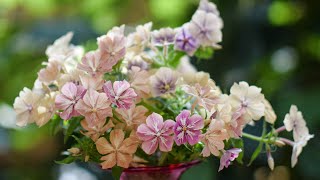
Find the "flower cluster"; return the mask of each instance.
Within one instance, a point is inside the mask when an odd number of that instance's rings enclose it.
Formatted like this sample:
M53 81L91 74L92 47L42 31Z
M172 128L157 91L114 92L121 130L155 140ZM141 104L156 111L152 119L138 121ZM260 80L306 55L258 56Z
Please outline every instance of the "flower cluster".
M68 160L80 160L98 162L104 168L156 165L161 165L195 160L213 155L220 158L220 164L219 171L228 166L237 158L241 162L243 147L242 138L249 138L264 143L268 157L268 164L273 168L273 159L271 155L270 146L281 146L285 144L293 146L292 166L296 165L297 159L303 148L312 137L301 114L294 105L285 118L283 127L274 130L273 125L277 118L271 105L262 93L262 89L244 82L234 83L229 93L221 90L210 77L208 73L202 72L197 72L190 62L189 56L197 56L198 52L221 48L219 44L222 40L222 31L223 23L215 4L205 0L201 0L199 7L194 14L189 22L177 28L164 28L157 30L152 30L152 23L137 26L135 31L125 36L124 32L125 26L115 27L105 34L97 39L97 49L85 53L83 47L70 44L72 33L63 36L47 48L48 62L42 63L46 66L40 70L32 90L24 88L14 102L14 108L17 114L17 125L22 126L35 122L39 127L46 125L56 129L60 127L65 131L66 141L72 134L76 142L68 151L70 155ZM258 121L264 117L264 129L261 137L248 134L243 131L246 125ZM279 132L284 130L293 131L293 141L279 136ZM267 123L272 125L269 133L265 132Z

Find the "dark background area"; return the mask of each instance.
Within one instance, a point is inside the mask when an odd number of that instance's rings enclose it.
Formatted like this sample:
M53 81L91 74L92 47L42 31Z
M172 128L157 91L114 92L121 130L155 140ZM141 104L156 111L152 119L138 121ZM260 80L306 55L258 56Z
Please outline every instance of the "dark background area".
M267 165L267 159L265 153L260 154L251 167L235 164L217 174L219 163L218 158L212 158L198 166L191 169L184 174L183 180L196 178L200 180L215 179L318 179L319 175L320 149L320 106L320 15L319 11L320 1L310 0L215 0L224 22L222 50L216 51L212 59L198 62L194 58L192 62L200 70L209 72L211 76L226 93L233 83L243 80L261 87L265 95L271 102L278 117L276 126L281 126L285 115L289 110L291 104L296 104L303 113L311 133L316 135L304 149L295 168L290 169L291 148L287 147L279 149L273 153L276 165L275 171L270 172ZM8 127L14 118L10 107L21 89L26 86L31 88L43 61L46 61L45 50L54 40L69 31L74 31L73 44L84 44L94 42L97 36L104 34L113 26L125 24L131 27L151 21L154 29L167 26L176 27L190 20L198 5L198 0L80 0L76 1L68 0L0 0L0 125ZM60 166L52 162L59 157L59 152L63 149L62 136L52 137L48 135L47 129L31 126L20 130L9 128L0 127L0 179L11 180L70 179L80 177L87 179L93 178L106 179L111 178L106 172L102 172L91 166L81 163L69 166ZM248 163L252 153L257 145L254 141L246 140L244 162ZM255 127L248 127L244 130L253 133L260 134L261 126L259 122ZM291 134L283 134L289 138Z

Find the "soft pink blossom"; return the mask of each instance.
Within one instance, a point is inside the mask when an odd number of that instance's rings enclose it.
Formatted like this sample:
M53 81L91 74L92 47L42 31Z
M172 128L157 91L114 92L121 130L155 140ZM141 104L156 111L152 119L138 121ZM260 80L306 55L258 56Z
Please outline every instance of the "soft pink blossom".
M112 120L109 120L107 124L106 122L105 124L106 120L99 121L98 123L91 127L90 125L89 127L88 121L85 119L80 122L81 124L81 125L85 131L81 131L82 134L92 139L94 142L98 140L98 138L106 133L110 128L114 127L114 123L113 125Z
M82 98L86 92L86 90L83 86L77 85L71 82L68 82L63 86L61 90L61 94L57 95L55 101L56 108L63 111L60 115L61 118L65 120L67 120L71 118L72 117L80 115L75 109L75 107L79 100L82 99Z
M60 75L61 65L56 61L52 61L48 63L45 68L42 68L38 73L38 77L39 81L40 81L46 84L50 84L57 80L58 79Z
M84 75L80 75L81 84L82 84L84 88L89 89L93 89L98 91L102 90L103 85L105 81L103 78L103 75L95 76L93 77L89 75L85 74Z
M299 140L300 138L305 136L305 134L309 134L309 131L306 125L306 123L301 112L301 111L298 110L297 106L293 105L290 108L290 112L287 114L286 115L284 121L283 121L286 129L288 132L293 131L293 137L295 141Z
M242 150L238 148L232 148L234 149L230 149L224 152L224 153L220 159L220 163L219 170L217 171L221 171L224 167L227 168L228 168L228 167L232 161L233 161L238 157L240 152L242 152Z
M119 108L129 109L132 104L134 103L134 99L135 99L137 95L133 89L131 87L130 89L130 84L125 80L121 81L115 81L112 86L112 82L110 81L106 82L103 87L104 92L106 93L111 102Z
M55 93L46 94L46 95L40 99L38 108L37 109L38 116L37 119L35 119L36 124L40 127L44 125L49 122L49 121L53 116L56 113L55 100L56 93Z
M224 147L224 142L222 142L228 138L228 134L226 130L224 128L224 122L216 120L212 120L206 133L202 135L201 136L201 140L204 144L205 145L201 153L204 156L202 157L207 157L211 154L216 155L214 156L219 156L220 152Z
M189 115L191 115L190 111L186 110L183 110L176 118L176 123L174 127L175 139L176 144L179 145L184 144L188 142L190 145L194 145L198 143L199 141L199 137L201 134L201 129L203 128L204 124L203 118L199 115L195 114L191 116Z
M116 112L120 114L122 118L125 122L127 126L127 128L136 130L139 125L143 123L145 123L146 119L146 115L145 115L148 111L148 109L143 106L137 106L133 104L130 108L131 109L116 109Z
M160 151L167 152L171 151L172 149L173 143L173 139L174 137L172 136L173 132L173 128L175 124L175 122L171 120L167 120L163 122L163 117L156 113L154 113L149 116L148 116L146 120L146 124L142 124L138 127L137 131L137 135L139 139L143 141L141 148L148 154L152 154L156 151L158 146L159 146Z
M150 96L150 91L149 79L150 75L148 71L140 69L139 67L134 66L130 69L128 73L129 81L131 85L131 86L135 91L136 92L138 97L140 98L144 98Z
M79 101L75 107L78 112L85 117L88 122L89 126L93 127L97 125L100 121L105 121L106 117L111 117L112 115L112 109L110 105L111 104L107 97L105 93L100 93L92 89L89 89L84 96L83 99L79 100Z
M78 69L80 69L88 73L92 76L97 76L102 75L107 72L109 72L112 70L112 66L115 64L108 64L107 60L102 58L102 56L100 52L98 51L91 51L87 53L86 53L84 57L82 58L81 63L78 64Z

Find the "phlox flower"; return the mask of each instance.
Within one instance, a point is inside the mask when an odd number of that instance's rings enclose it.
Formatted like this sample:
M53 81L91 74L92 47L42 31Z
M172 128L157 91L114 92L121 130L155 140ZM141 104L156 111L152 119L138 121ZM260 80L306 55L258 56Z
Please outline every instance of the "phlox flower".
M142 145L141 148L148 154L153 154L157 149L159 145L159 147L160 151L164 152L168 152L172 150L173 142L173 128L175 124L175 122L171 120L167 120L163 121L163 117L160 115L156 113L152 113L151 115L147 117L146 122L146 124L142 124L138 126L137 133L138 138L142 141Z
M155 46L166 46L174 43L176 33L175 33L174 29L170 28L163 28L159 30L154 30L152 33L152 41Z
M196 38L201 46L205 46L220 47L217 43L221 42L222 40L222 34L221 30L223 26L222 21L219 16L213 13L208 13L202 10L197 10L193 16L191 21L187 26L189 31L192 35L192 36Z
M102 62L106 63L102 65L105 67L109 67L109 69L112 69L112 65L113 66L118 63L119 60L123 58L126 52L126 48L125 47L126 43L126 39L125 36L119 33L112 33L99 37L98 40L98 45L101 56L104 61Z
M133 104L130 108L131 109L116 109L116 112L119 113L129 129L133 129L136 130L139 125L145 123L146 119L146 115L145 115L148 111L148 109L143 106L137 106Z
M129 81L131 85L131 86L135 91L137 93L137 97L139 98L143 98L149 96L150 96L150 91L151 91L149 83L150 72L143 70L138 67L133 66L128 72Z
M309 134L309 131L306 125L306 123L301 112L299 111L298 110L297 106L293 105L290 108L290 112L287 114L286 115L284 121L283 121L286 129L288 132L293 131L293 137L295 141L297 141L301 139L299 138L306 136L304 135Z
M175 41L175 49L178 50L186 52L189 56L192 56L194 54L198 47L199 46L197 41L195 37L194 38L190 32L189 34L189 32L186 28L182 27L178 33L176 34Z
M48 63L45 68L42 68L38 73L38 79L43 83L47 84L47 85L52 83L58 79L60 75L61 65L56 61L52 61Z
M16 97L13 105L17 116L16 117L16 124L19 126L25 126L29 123L33 123L37 117L37 110L41 96L35 93L29 89L25 87L19 94L19 97Z
M136 66L134 67L138 67L142 70L148 70L149 68L149 64L145 61L143 60L141 56L136 55L136 56L131 57L129 61L128 60L128 64L127 68L128 70L132 70L133 67Z
M83 97L83 99L80 99L75 108L79 113L85 117L90 127L97 125L100 121L104 121L107 117L112 117L112 109L110 105L111 103L105 93L100 93L92 89L89 89Z
M236 83L231 87L229 99L231 104L234 109L242 109L244 113L243 115L245 116L249 123L252 119L254 120L258 120L264 115L265 109L265 105L263 104L264 96L261 92L261 88L259 88L255 86L249 86L248 83L242 81L238 84Z
M293 142L293 147L291 159L291 164L292 168L295 166L298 161L298 157L301 153L303 148L304 147L306 146L308 141L312 138L314 137L314 135L310 135L309 133L305 134L303 136L299 136L299 139L295 139L294 144Z
M212 13L217 15L218 17L220 13L219 12L215 4L211 2L210 2L207 0L201 0L199 5L198 10L202 10L208 13Z
M220 164L218 172L219 171L221 171L224 167L227 168L228 168L228 167L232 161L233 161L240 155L238 154L242 152L242 150L238 148L232 148L234 149L230 149L224 152L225 153L221 156L220 160Z
M265 120L271 124L274 124L275 120L276 122L277 117L269 101L265 99L264 98L263 103L265 107L265 111L264 114Z
M190 111L186 110L183 110L176 118L176 123L174 127L175 139L175 141L178 146L182 144L184 144L188 142L190 145L194 145L198 143L199 141L199 137L201 134L201 129L203 128L204 124L203 118L199 115L195 114L191 116L189 115L191 115Z
M171 69L166 67L161 67L154 75L150 77L150 82L152 89L152 94L155 96L159 96L165 94L171 93L175 91L178 78L177 73Z
M138 25L135 32L131 33L128 35L127 44L128 51L133 52L136 54L140 54L145 48L145 47L149 45L151 36L152 21L143 25Z
M207 157L211 155L209 154L213 154L215 156L219 156L220 152L224 147L224 142L222 142L228 138L228 134L227 132L224 128L224 124L222 121L212 120L206 133L201 135L200 140L204 143L204 147L201 153L204 156L202 157Z
M107 59L102 59L101 53L98 51L91 51L87 53L86 53L84 57L82 58L81 63L78 64L78 69L82 70L88 73L92 76L94 77L95 76L103 75L104 73L109 72L112 70L112 66L115 64L108 64L109 61L105 60Z
M85 119L80 122L80 123L83 128L86 131L81 131L81 133L90 138L95 142L97 141L99 137L105 134L110 128L114 127L114 123L113 125L112 120L109 120L107 124L106 121L107 120L102 120L98 122L98 123L91 127L90 125L89 127L88 121Z
M57 95L55 101L56 108L63 111L60 115L61 118L65 120L67 120L71 118L72 117L80 115L75 109L75 107L79 100L82 99L82 98L86 92L86 89L83 87L79 85L77 85L71 82L67 82L61 89L61 94Z
M95 76L93 77L89 75L85 74L84 75L80 75L80 78L82 86L87 89L92 89L98 91L102 90L102 88L104 84L105 80L103 79L103 75Z
M36 124L40 127L44 125L52 118L56 111L55 103L55 99L56 93L55 93L46 94L46 95L40 99L38 108L37 109L38 116L37 119L35 119Z
M134 102L134 98L135 99L137 95L133 89L131 87L130 89L130 84L125 80L121 81L115 81L112 86L112 82L110 81L108 81L104 84L103 89L106 94L111 102L119 108L129 109Z
M124 168L128 168L131 161L132 161L133 155L136 151L138 145L135 140L134 142L131 137L124 139L125 135L123 131L120 129L116 129L110 132L110 144L107 139L103 137L99 138L96 142L96 147L99 153L103 155L105 155L100 159L104 162L101 163L103 169L106 169L111 168L116 165Z
M178 72L182 74L183 77L183 74L188 74L189 76L193 75L192 76L197 73L197 70L194 65L192 65L190 61L191 61L189 56L186 55L180 58L180 62L177 68L176 69Z
M212 87L208 85L204 86L202 86L198 83L193 86L187 85L183 85L182 88L186 93L196 98L196 103L200 106L204 108L208 111L210 112L214 106L215 105L221 102L220 96L221 94L220 90L216 87Z

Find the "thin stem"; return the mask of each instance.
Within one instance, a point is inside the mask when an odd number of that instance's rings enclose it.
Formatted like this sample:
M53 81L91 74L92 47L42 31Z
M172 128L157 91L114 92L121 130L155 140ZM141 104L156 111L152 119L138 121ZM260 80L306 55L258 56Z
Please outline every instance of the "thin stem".
M244 137L255 141L269 143L269 140L267 139L263 139L265 138L260 137L250 134L243 132L242 135Z
M294 142L288 139L280 137L279 140L283 142L288 145L293 146L294 144Z
M279 133L283 131L286 130L285 126L282 126L278 128L275 130L278 134Z

